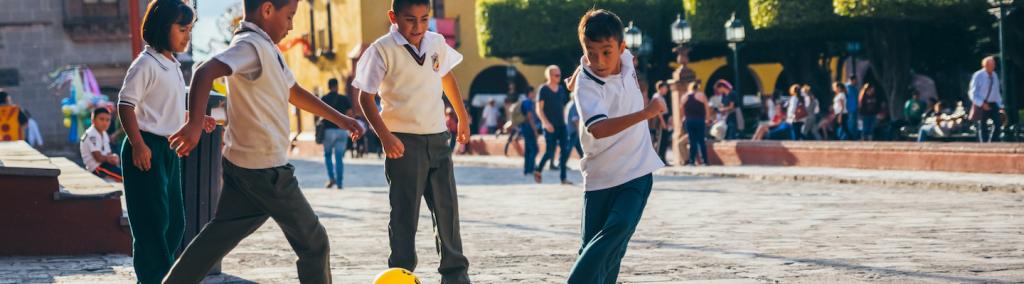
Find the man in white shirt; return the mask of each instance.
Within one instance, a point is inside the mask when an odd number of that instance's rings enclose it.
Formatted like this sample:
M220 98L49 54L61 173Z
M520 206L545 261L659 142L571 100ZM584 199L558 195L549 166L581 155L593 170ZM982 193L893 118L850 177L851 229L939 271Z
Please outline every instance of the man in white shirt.
M495 134L497 129L498 121L500 114L499 110L494 99L490 99L484 109L482 115L481 115L484 121L484 124L487 130L487 134Z
M102 107L98 107L92 111L92 125L85 132L80 141L80 150L86 169L100 177L105 178L109 178L119 182L123 182L122 173L120 166L120 157L116 154L112 153L109 136L106 132L109 127L111 120L111 115L108 109Z
M974 106L972 112L982 112L973 114L977 121L978 136L979 142L984 143L1000 140L1002 124L1002 115L1005 115L1005 110L1001 95L1000 81L998 75L995 71L996 65L996 59L992 56L982 59L982 68L973 74L969 89L969 95ZM993 122L992 128L990 131L987 122L990 118Z

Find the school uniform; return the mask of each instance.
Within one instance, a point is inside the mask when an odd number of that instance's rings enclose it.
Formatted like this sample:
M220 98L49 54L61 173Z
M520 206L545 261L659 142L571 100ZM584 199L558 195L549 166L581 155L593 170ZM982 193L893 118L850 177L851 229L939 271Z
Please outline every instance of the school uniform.
M468 283L468 261L463 254L460 236L457 196L449 140L454 139L446 127L442 92L442 80L464 57L446 44L441 34L427 32L419 47L413 46L392 26L390 32L376 40L363 54L357 65L353 86L368 94L380 94L382 108L380 113L384 123L405 146L404 156L397 159L386 159L385 171L390 187L390 206L389 237L391 249L388 267L399 267L413 271L417 263L414 239L417 227L421 199L425 199L433 216L440 261L439 272L443 275L442 283Z
M578 258L569 276L568 284L580 283L592 284L615 283L621 260L624 255L629 241L639 222L652 187L652 172L664 166L653 147L646 123L638 123L612 136L598 139L586 129L581 129L581 142L584 154L581 164L585 190L582 232L582 243ZM622 66L620 74L598 77L584 65L582 73L577 81L578 96L575 103L585 128L610 118L620 117L643 110L645 106L632 63L632 56L627 50L621 57Z
M118 166L110 164L106 162L100 162L95 159L92 154L94 152L100 152L100 154L105 156L111 154L110 142L109 135L105 132L98 131L94 126L90 126L83 135L80 141L80 150L86 170L87 170L102 178L111 178L119 182L123 181L122 174L122 170Z
M236 32L228 49L214 57L232 70L232 75L227 77L228 86L227 115L229 123L226 129L223 168L223 189L215 216L188 246L165 279L165 283L199 283L213 266L243 239L261 226L269 218L274 218L298 257L297 265L299 281L303 283L330 283L329 244L326 232L298 186L294 167L288 163L287 152L289 145L289 93L296 82L273 41L261 28L251 22L242 22L241 28Z
M145 145L151 151L150 170L144 171L133 164L133 149L142 145L132 145L126 137L122 142L121 157L123 164L124 190L128 216L133 238L133 262L139 283L159 283L172 265L184 231L184 209L182 199L180 160L169 144L168 138L185 123L187 89L178 61L164 56L148 45L129 68L119 95L118 105L133 107L138 127Z

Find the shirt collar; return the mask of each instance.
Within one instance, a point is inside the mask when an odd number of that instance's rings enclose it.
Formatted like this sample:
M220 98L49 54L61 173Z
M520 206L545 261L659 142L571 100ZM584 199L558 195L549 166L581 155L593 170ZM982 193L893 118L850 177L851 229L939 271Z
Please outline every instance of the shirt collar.
M580 63L584 70L586 76L590 77L600 84L600 85L604 85L607 80L618 78L624 78L628 76L631 76L634 71L634 67L632 61L634 56L631 53L629 49L625 49L620 57L621 65L621 70L619 74L610 75L606 77L600 77L589 68L586 64L586 58L584 57L581 58Z
M253 23L246 21L242 21L240 30L242 29L246 29L251 30L262 37L271 42L273 42L273 41L269 35L261 28L257 25Z
M420 47L411 44L402 34L398 32L398 28L396 24L392 24L389 29L389 33L396 43L401 46L405 45L409 45L418 53L423 53L420 48L428 46L429 38L431 38L425 35L421 41Z
M165 56L159 52L154 48L148 45L146 45L144 49L144 53L154 58L162 69L167 70L171 66L180 67L180 62L175 59L170 59Z

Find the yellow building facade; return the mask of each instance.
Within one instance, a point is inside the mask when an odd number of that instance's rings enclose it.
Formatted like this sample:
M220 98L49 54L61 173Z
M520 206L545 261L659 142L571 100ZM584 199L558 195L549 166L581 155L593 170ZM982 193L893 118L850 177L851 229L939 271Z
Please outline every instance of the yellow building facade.
M345 87L353 75L354 66L362 52L369 44L389 31L390 23L386 14L390 9L390 0L301 0L295 16L293 29L281 44L286 62L293 71L299 84L318 94L325 94L327 90L327 81L333 77L342 81L342 92L355 95ZM435 0L435 14L440 11L442 18L455 23L456 50L464 56L464 61L452 71L458 80L463 99L468 101L472 95L471 87L482 71L492 68L506 68L509 62L496 58L485 58L480 55L477 43L475 0ZM530 86L536 86L544 82L544 66L524 65L517 63L513 65ZM293 109L292 132L313 133L313 114L298 112Z

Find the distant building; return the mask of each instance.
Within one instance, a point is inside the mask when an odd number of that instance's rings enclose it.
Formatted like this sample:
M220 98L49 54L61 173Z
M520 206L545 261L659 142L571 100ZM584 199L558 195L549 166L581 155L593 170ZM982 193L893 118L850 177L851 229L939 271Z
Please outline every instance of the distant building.
M47 147L67 147L67 129L63 127L59 102L68 94L57 94L49 88L48 74L66 65L85 65L92 69L104 94L115 100L125 73L133 58L129 37L129 0L4 0L0 12L0 88L7 90L21 107L29 111L38 122ZM143 9L146 1L137 0Z

